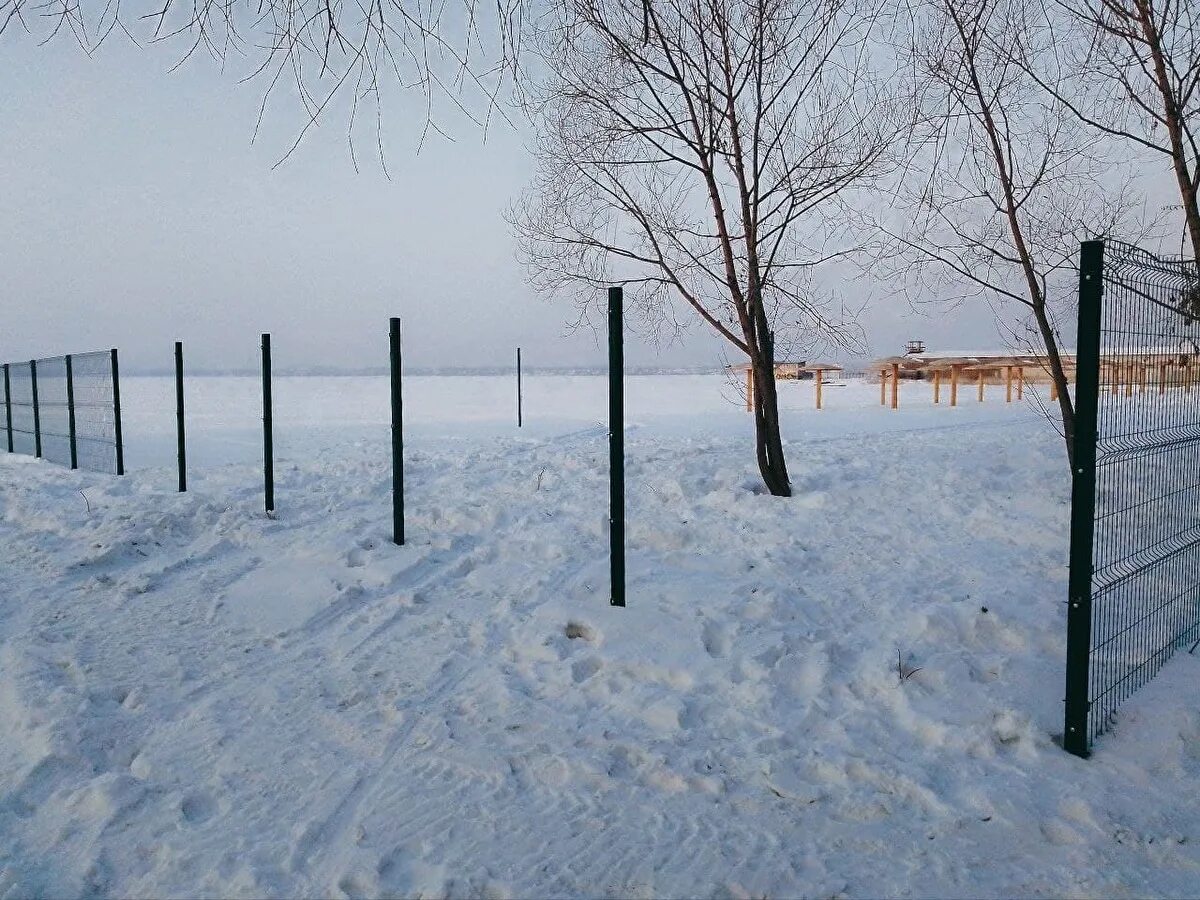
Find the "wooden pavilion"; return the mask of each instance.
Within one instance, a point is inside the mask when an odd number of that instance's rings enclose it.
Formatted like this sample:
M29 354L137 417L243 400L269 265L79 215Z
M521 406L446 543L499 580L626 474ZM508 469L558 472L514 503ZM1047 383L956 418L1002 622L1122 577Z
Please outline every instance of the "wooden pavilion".
M815 409L823 409L823 388L825 373L843 371L843 366L827 362L810 363L803 361L775 363L775 380L814 380L815 390ZM752 411L754 390L753 367L747 363L727 367L732 370L739 370L744 372L747 411Z

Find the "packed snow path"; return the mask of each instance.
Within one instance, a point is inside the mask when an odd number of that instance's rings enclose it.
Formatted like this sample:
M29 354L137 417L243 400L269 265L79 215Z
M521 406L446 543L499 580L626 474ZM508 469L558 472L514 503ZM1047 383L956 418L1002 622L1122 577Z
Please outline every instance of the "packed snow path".
M1067 486L1059 438L1035 415L791 442L795 499L762 496L745 437L629 433L629 608L608 608L605 438L596 430L560 437L425 440L409 457L409 546L390 545L390 475L379 443L362 442L277 464L279 520L263 518L258 469L231 465L193 473L191 493L171 494L169 471L149 469L121 479L75 473L22 458L0 457L0 896L1097 896L1194 895L1200 880L1200 660L1182 654L1128 704L1089 762L1056 747L1062 708Z

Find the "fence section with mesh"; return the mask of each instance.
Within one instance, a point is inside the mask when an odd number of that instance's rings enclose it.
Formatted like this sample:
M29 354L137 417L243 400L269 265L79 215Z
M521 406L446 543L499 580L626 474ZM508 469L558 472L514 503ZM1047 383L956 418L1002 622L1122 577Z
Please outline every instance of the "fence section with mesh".
M99 351L5 364L3 392L5 441L7 451L40 457L65 466L123 475L123 454L121 445L117 352Z
M1119 704L1155 675L1174 652L1200 642L1200 270L1194 260L1162 258L1126 243L1093 241L1083 244L1081 257L1076 435L1074 440L1070 594L1068 600L1067 688L1064 745L1070 752L1087 756L1094 738L1113 723Z

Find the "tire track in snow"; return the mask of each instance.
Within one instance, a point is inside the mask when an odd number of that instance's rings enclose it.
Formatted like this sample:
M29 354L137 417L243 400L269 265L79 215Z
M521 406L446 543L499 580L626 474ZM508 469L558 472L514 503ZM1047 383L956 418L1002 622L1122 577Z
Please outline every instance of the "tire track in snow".
M223 670L215 677L183 695L191 702L207 699L225 690L236 690L244 678L258 678L295 665L315 652L332 648L339 638L350 636L351 628L338 630L338 626L359 614L368 616L381 601L400 592L419 593L438 580L447 565L461 564L474 551L474 542L463 537L455 540L448 551L435 551L402 570L390 579L385 587L371 590L373 598L365 599L360 595L340 598L285 635L269 657ZM338 658L347 658L357 654L368 643L375 641L401 621L431 606L428 602L401 606L344 653L339 653ZM320 643L323 638L329 641L323 649Z
M370 796L378 783L391 769L417 727L435 717L441 710L440 704L476 670L468 665L463 670L445 674L406 706L406 720L392 735L379 763L368 771L357 776L350 790L344 794L332 811L318 822L307 827L290 854L290 863L293 870L303 874L310 872L316 863L342 844L345 835L357 821L355 816L364 798ZM424 712L416 712L420 708L429 708Z

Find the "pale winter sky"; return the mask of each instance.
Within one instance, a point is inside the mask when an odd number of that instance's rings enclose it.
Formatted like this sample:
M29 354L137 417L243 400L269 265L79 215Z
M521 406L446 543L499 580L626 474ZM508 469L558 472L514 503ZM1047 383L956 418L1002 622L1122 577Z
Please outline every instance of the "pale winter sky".
M599 365L605 353L592 331L566 333L573 309L539 299L526 288L503 211L525 185L532 167L517 129L498 122L484 135L460 122L453 125L455 143L433 136L416 155L414 138L424 118L419 102L390 104L385 125L389 181L363 131L357 173L347 148L344 118L336 114L307 137L292 158L273 170L303 122L295 105L274 106L257 141L251 141L262 92L201 59L168 73L179 51L145 50L114 38L90 59L68 38L43 47L13 30L0 39L0 297L0 360L118 346L129 370L167 368L175 339L184 340L194 369L254 368L260 331L272 331L277 366L384 367L388 315L404 318L406 361L415 366L491 366L508 364L520 343L531 366ZM862 317L872 355L898 352L909 337L922 337L932 349L968 349L1000 344L994 321L984 307L913 309L897 299L877 301ZM722 361L721 343L697 325L682 343L662 349L631 337L627 355L630 365L711 365ZM870 291L866 284L846 284L840 292L855 304Z

